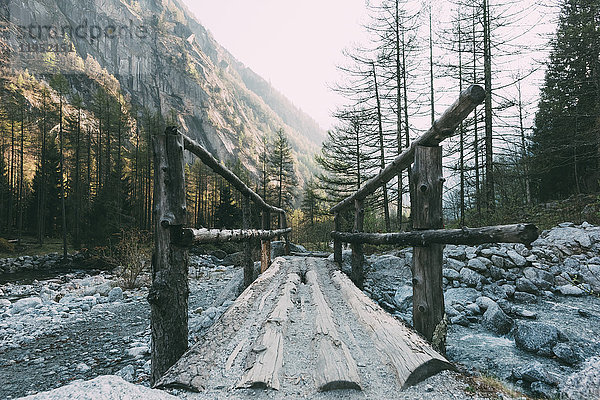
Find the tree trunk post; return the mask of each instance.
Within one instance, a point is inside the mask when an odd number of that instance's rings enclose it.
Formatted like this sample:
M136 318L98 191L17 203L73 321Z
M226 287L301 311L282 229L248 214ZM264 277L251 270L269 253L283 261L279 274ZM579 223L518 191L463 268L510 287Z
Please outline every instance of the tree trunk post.
M148 300L151 306L151 331L152 335L151 356L151 384L157 382L164 373L181 357L188 347L188 253L186 249L173 244L180 234L186 219L186 203L183 149L183 140L176 127L168 127L164 134L156 136L153 141L154 146L155 170L154 201L155 224L154 239L155 245L152 266L152 285L149 291Z
M266 240L261 240L261 273L265 272L268 268L271 262L271 243L270 239ZM271 223L271 215L269 210L264 209L262 213L262 230L269 230Z
M352 243L352 279L356 286L362 290L364 281L363 268L364 259L363 244L361 243ZM354 232L362 232L364 228L364 200L355 200L355 215Z
M290 254L290 245L289 234L285 234L284 237L285 243L284 254L287 256L291 255ZM285 213L281 213L280 224L280 229L287 229L288 224L287 223L287 214Z
M338 239L334 239L334 260L338 265L341 270L342 260L342 242ZM340 212L334 212L334 230L337 232L341 232L342 228Z
M244 286L247 287L253 282L254 272L254 265L252 257L252 244L250 240L244 242L244 257L243 261L244 271ZM243 198L242 210L243 214L243 229L250 229L251 213L251 208L250 199L248 195L244 195Z
M414 247L413 264L413 327L428 340L433 342L435 348L439 351L445 352L445 339L446 333L443 325L444 317L444 302L442 282L442 270L443 244L431 244L426 247ZM442 150L440 146L431 147L417 146L415 152L415 158L413 172L413 182L414 202L412 206L413 226L415 230L435 229L442 228L443 224L442 201L443 176L442 169Z

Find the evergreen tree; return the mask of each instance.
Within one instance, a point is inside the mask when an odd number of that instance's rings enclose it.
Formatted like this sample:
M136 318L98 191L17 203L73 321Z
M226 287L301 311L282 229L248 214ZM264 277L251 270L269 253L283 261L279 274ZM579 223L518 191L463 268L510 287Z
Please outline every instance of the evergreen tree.
M225 184L219 191L220 202L215 211L216 228L226 228L239 227L241 220L241 214L239 209L235 205L229 185Z
M270 168L272 181L275 183L275 196L278 208L292 208L294 205L295 186L297 185L297 179L294 167L294 161L291 154L291 148L286 135L283 129L279 129L276 133L271 153L268 160Z
M599 177L600 147L598 139L598 117L600 110L600 5L597 0L563 0L556 37L551 42L552 48L538 109L532 141L532 172L538 183L538 197L543 200L597 190Z

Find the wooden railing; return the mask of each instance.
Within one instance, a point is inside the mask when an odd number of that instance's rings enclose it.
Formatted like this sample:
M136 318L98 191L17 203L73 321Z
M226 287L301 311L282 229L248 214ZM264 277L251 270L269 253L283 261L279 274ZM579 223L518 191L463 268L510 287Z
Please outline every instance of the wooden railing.
M474 84L461 93L456 102L448 108L426 133L416 140L373 178L365 182L360 189L334 206L331 210L334 215L335 229L332 235L334 242L334 260L341 265L342 261L342 242L352 243L352 279L356 285L362 288L364 279L363 270L364 258L363 243L414 245L413 264L413 326L439 350L443 352L445 347L444 304L442 279L443 244L476 244L502 242L517 242L529 244L538 237L538 228L530 224L522 224L469 229L443 230L442 191L443 185L441 141L452 136L459 125L485 98L486 94L483 88ZM381 233L363 233L364 217L364 200L411 165L411 215L413 232ZM354 206L354 232L342 232L342 212Z
M287 226L286 211L268 204L231 171L222 165L202 146L190 138L180 133L176 127L168 127L163 135L156 136L153 141L155 169L154 180L155 245L152 263L152 284L148 296L151 307L151 329L152 333L151 364L151 383L156 382L180 357L186 351L188 344L188 249L191 245L203 243L244 242L244 282L247 287L252 282L254 273L254 264L252 256L252 247L260 242L261 254L261 273L270 266L271 239L280 236L285 238L285 253L289 254L288 234L292 231ZM186 201L184 149L189 151L238 190L243 195L242 214L242 229L233 230L199 229L186 228ZM251 229L251 201L261 210L261 229ZM279 227L275 230L271 229L271 214L279 214Z

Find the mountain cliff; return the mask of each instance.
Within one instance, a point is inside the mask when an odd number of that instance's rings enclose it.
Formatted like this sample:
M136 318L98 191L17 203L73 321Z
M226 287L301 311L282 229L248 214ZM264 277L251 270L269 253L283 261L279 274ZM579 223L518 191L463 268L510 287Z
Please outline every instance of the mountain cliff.
M76 1L69 0L13 1L3 3L3 14L10 23L4 30L4 41L12 46L7 62L13 71L25 71L41 80L50 75L59 72L68 78L69 83L82 93L84 99L92 97L83 81L102 79L115 85L133 109L146 109L167 116L179 124L184 132L204 145L223 162L239 160L251 173L257 173L258 147L262 138L282 128L286 131L296 157L299 177L307 176L314 167L312 156L318 149L324 133L314 121L216 42L211 35L178 0L98 0Z

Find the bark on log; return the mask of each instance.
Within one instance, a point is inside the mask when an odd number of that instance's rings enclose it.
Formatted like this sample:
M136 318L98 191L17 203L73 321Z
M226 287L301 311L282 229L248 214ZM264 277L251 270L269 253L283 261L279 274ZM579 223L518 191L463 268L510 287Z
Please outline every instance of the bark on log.
M275 308L265 323L265 330L263 335L255 344L249 356L248 365L249 368L237 386L239 388L270 388L278 390L280 386L279 379L280 371L283 364L283 348L284 332L289 319L289 311L294 305L293 295L295 295L297 286L300 282L300 277L294 273L290 273L282 291L281 295Z
M472 85L460 94L459 99L449 108L444 113L425 134L411 143L410 147L396 157L394 161L386 166L379 174L366 182L359 190L336 205L330 211L335 212L340 211L349 207L358 199L362 199L371 194L379 187L390 181L400 172L409 167L413 161L415 149L419 145L431 146L435 146L452 135L458 126L473 110L478 105L485 99L486 94L483 88L477 85Z
M364 278L363 270L364 258L363 243L352 243L352 258L351 263L352 269L351 274L353 282L361 289L363 288ZM354 232L362 232L364 228L364 215L365 213L363 200L355 200L355 219Z
M427 246L434 243L443 244L468 245L476 245L488 243L521 243L529 245L539 237L539 229L533 224L515 224L509 225L493 226L478 228L446 229L391 233L387 234L377 233L363 233L331 232L332 238L349 243L356 242L360 242L368 244L391 244L415 246Z
M271 245L270 238L267 240L261 240L261 273L263 273L268 269L271 262ZM269 230L271 223L271 216L269 210L263 210L262 215L262 230Z
M335 284L339 286L344 298L361 323L368 331L375 344L383 363L390 363L394 369L399 383L403 388L416 384L429 377L445 369L455 369L452 365L441 355L434 350L423 338L383 310L360 290L340 271L335 271L332 278Z
M334 323L332 311L328 305L321 291L315 271L311 270L306 273L306 281L312 287L313 299L317 312L315 323L315 335L313 340L317 354L317 360L314 372L314 377L317 388L322 391L338 389L360 389L360 379L357 366L346 344L342 341Z
M193 244L206 243L231 242L239 242L253 240L268 240L283 234L291 232L291 228L276 230L259 230L243 229L239 230L202 229L184 228L181 232L181 237L178 243L183 246L192 246Z
M342 243L341 241L334 238L334 260L338 265L341 269L342 259ZM334 217L334 223L335 231L336 231L340 232L342 228L341 220L341 216L339 212L335 212Z
M264 210L269 210L273 212L282 214L285 213L282 209L267 204L261 197L249 188L230 170L219 163L205 148L195 141L187 136L183 135L185 149L197 156L206 165L230 183L239 191L244 195L249 196L254 203Z
M178 235L186 221L184 160L183 155L183 139L175 127L168 127L163 135L155 136L153 143L154 147L155 177L154 187L155 243L152 266L152 285L149 291L148 300L151 306L151 384L157 382L161 377L181 356L186 351L188 344L188 254L186 249L173 244L173 237Z
M426 247L415 246L413 253L413 266L412 270L413 278L413 327L427 339L431 342L437 327L443 321L445 311L442 279L443 244L432 244ZM440 146L430 147L418 146L415 151L415 161L412 171L413 177L412 186L414 202L411 206L411 214L413 218L413 229L422 229L441 228L443 224L442 195L443 184L442 159L442 150ZM443 334L433 343L435 349L445 354L445 341L446 331L437 329Z

